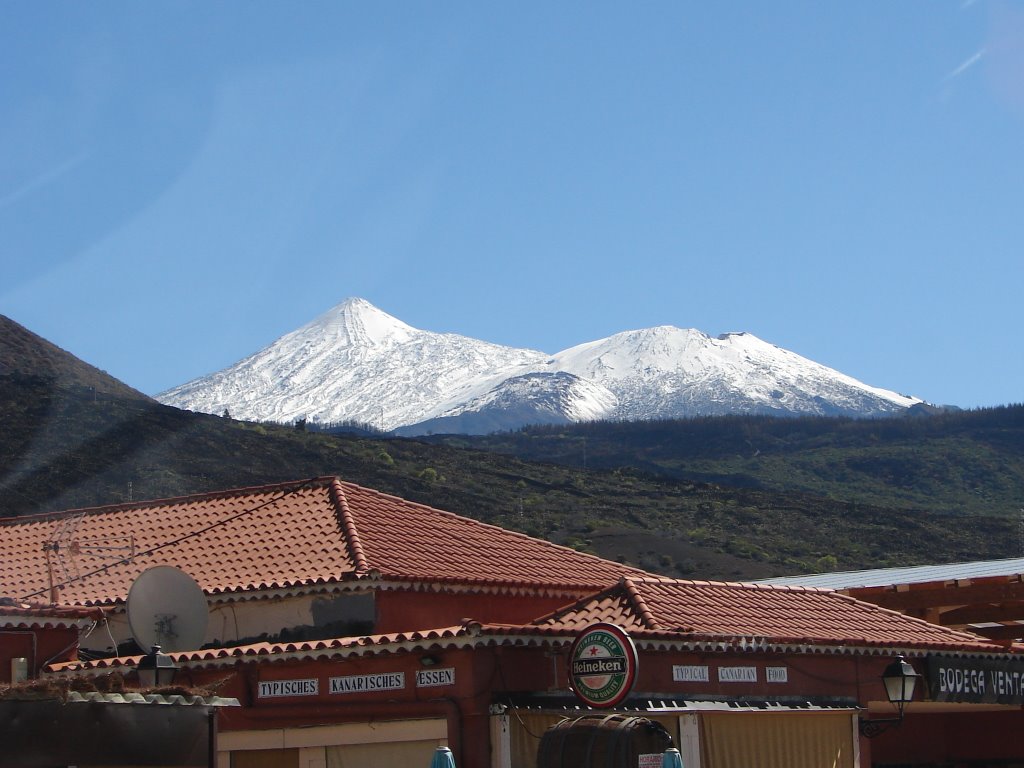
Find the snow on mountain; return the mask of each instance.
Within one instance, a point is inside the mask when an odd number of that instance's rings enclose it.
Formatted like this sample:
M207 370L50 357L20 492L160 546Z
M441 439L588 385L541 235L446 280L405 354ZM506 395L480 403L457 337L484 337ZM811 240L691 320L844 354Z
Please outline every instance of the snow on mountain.
M196 379L156 396L163 403L194 411L218 414L228 410L234 418L288 423L302 418L321 423L357 421L389 430L396 426L423 421L483 393L509 377L524 373L549 358L543 353L492 344L452 334L432 333L412 328L361 299L353 297L257 353L217 373Z
M615 334L607 338L577 346L554 355L555 367L607 387L621 403L613 417L626 420L652 417L676 417L746 413L875 416L899 411L921 400L868 386L852 378L745 333L724 334L715 338L696 330L664 326Z
M532 372L506 379L486 393L448 410L439 417L396 429L398 435L415 435L431 433L487 434L495 431L515 429L526 424L555 424L608 418L615 410L618 401L609 389L566 372Z
M538 351L505 347L453 334L417 330L360 299L350 299L259 352L222 371L192 381L156 396L162 403L217 415L227 410L236 418L287 423L302 418L321 423L358 421L409 435L443 431L473 433L516 428L525 424L612 419L664 418L741 413L877 416L899 411L922 401L871 386L745 333L710 337L696 330L666 326L625 332L580 345L551 356Z

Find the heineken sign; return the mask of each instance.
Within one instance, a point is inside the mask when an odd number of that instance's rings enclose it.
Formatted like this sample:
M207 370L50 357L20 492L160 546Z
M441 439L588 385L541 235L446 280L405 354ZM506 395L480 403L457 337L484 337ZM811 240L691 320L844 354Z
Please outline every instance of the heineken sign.
M624 700L631 690L636 680L638 669L638 660L635 646L624 630L610 623L599 623L591 626L576 638L570 650L569 667L570 684L577 697L590 706L601 708L612 707Z

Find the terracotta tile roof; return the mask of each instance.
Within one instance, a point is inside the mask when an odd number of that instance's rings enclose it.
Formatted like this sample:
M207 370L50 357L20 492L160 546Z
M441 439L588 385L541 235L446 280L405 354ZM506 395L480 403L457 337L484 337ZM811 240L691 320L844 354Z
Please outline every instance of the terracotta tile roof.
M262 642L239 646L168 653L180 667L230 666L242 662L268 657L308 660L328 658L333 659L384 652L411 651L421 652L464 644L473 644L481 632L481 625L468 620L465 624L450 627L354 637L347 637L321 640L277 643ZM89 660L78 660L51 664L45 670L51 673L61 673L85 671L103 672L115 669L136 667L142 657L137 655Z
M368 564L386 577L489 583L510 583L561 586L588 591L599 589L626 575L646 576L643 571L504 529L383 494L350 483L339 483Z
M762 638L775 642L842 645L938 648L994 652L1006 649L979 636L946 628L875 606L829 590L811 588L648 578L625 578L616 585L538 620L538 626L576 631L598 621L614 622L628 631L661 635L737 636Z
M0 627L9 628L38 628L86 625L91 621L100 620L104 614L102 609L77 606L64 606L14 603L15 602L0 602Z
M483 624L470 620L456 626L363 636L292 642L262 642L239 646L169 653L180 667L198 669L236 666L248 662L338 660L355 657L399 653L419 653L445 650L502 646L568 648L581 628L592 623L589 619L578 623L574 620L526 625ZM894 648L914 657L938 651L969 652L1004 657L1011 650L1024 651L1021 647L1011 648L965 639L962 633L946 632L927 641L903 639L899 642L891 639L845 643L819 640L753 637L728 634L705 634L646 629L635 625L629 631L639 648L661 650L680 649L699 652L800 653L854 654L861 653L891 653ZM142 656L69 661L49 665L45 671L51 674L81 673L103 674L113 670L135 668ZM596 616L601 621L612 616Z
M625 575L644 575L642 571L332 478L315 478L308 481L21 518L0 519L0 596L46 600L51 576L43 546L58 541L60 556L49 554L55 581L66 582L58 597L63 604L107 604L123 601L133 580L145 569L155 565L175 565L190 574L208 594L227 593L323 584L372 575L395 580L568 588L581 593L599 589ZM96 549L105 544L125 547L122 551Z

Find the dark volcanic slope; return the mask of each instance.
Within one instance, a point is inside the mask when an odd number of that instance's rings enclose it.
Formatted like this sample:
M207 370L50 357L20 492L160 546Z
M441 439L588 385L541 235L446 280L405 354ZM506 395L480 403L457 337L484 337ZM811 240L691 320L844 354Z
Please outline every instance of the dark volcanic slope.
M0 315L0 375L15 375L35 377L51 381L57 386L65 388L86 388L101 394L107 394L125 398L149 399L146 395L128 386L106 373L82 361L73 355L30 331L6 316Z

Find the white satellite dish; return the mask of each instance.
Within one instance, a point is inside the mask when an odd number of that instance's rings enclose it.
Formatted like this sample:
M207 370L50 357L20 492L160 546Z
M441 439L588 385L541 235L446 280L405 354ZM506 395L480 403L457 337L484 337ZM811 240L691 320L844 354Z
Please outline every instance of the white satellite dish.
M155 566L141 573L132 584L127 597L126 610L132 636L143 652L147 653L157 644L164 652L199 649L205 637L208 621L208 605L203 591L190 575L172 566Z

